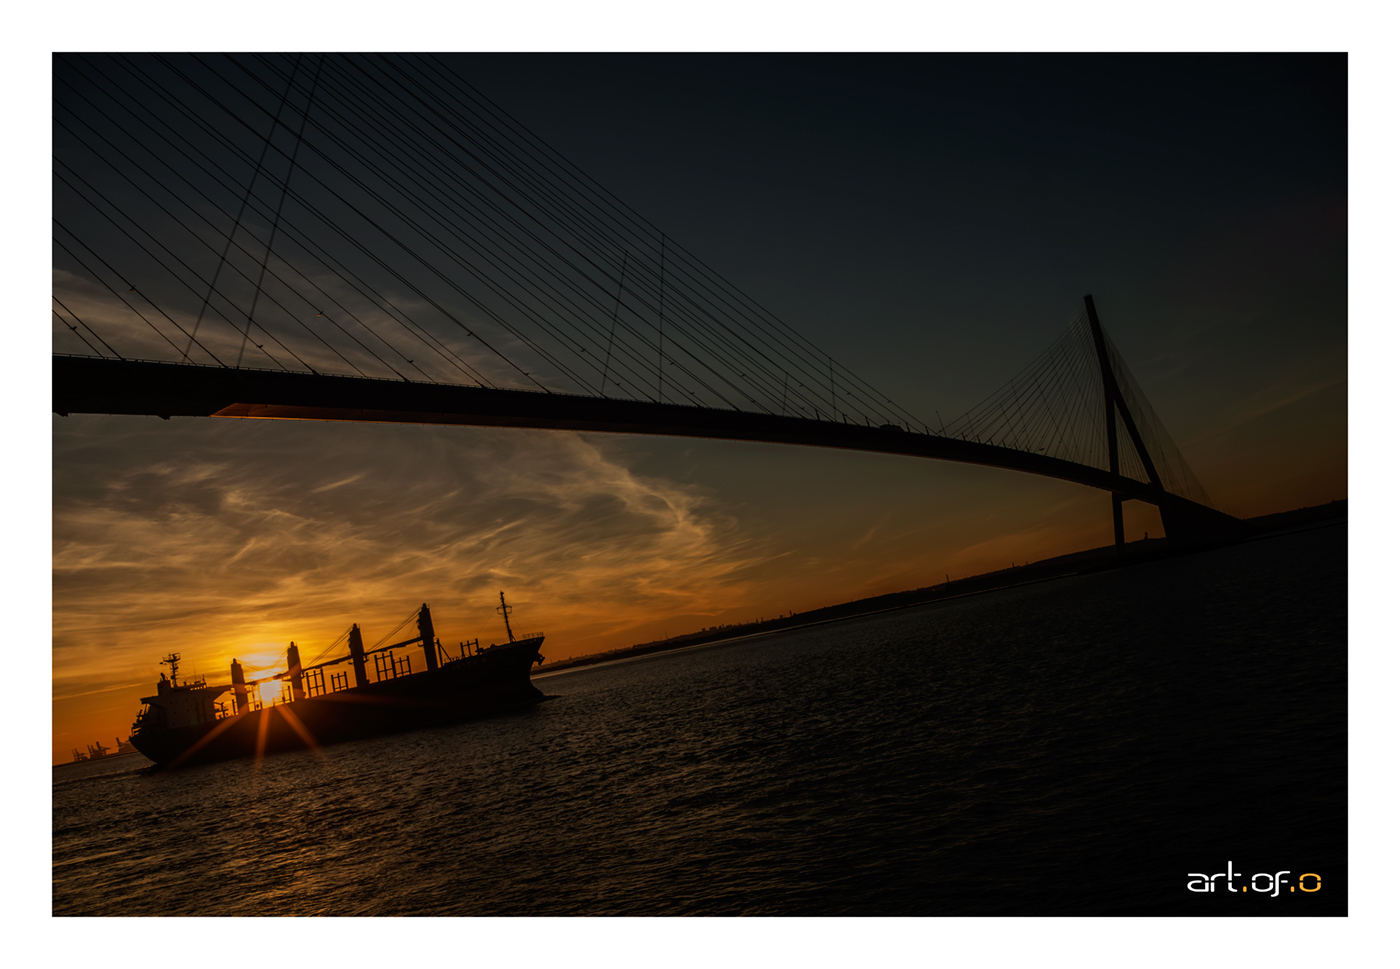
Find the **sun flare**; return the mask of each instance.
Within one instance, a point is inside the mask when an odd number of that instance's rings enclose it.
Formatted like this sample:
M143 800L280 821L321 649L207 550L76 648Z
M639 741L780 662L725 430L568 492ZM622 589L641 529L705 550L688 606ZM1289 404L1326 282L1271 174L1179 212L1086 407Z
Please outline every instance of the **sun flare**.
M276 702L281 702L284 693L285 681L273 679L258 683L258 695L263 706L269 706Z

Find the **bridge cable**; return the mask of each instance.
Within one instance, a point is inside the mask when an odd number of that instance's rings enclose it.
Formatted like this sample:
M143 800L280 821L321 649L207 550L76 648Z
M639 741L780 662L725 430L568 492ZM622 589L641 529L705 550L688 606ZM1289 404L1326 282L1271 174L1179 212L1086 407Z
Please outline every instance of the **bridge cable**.
M597 194L600 193L609 196L616 204L615 208L624 213L624 216L630 219L635 216L635 219L640 219L644 224L645 220L638 216L628 207L605 189L593 182L589 188ZM496 105L474 88L459 79L454 79L462 86L471 90L476 97L489 104L501 115L507 118L518 127L523 130L528 134L530 134L527 129L517 121L509 116ZM815 350L815 347L812 347L811 343L799 334L794 331L780 320L768 313L750 299L749 302L761 312L768 315L777 325L785 329L796 337L798 341L805 344ZM586 176L582 174L572 162L552 149L548 147L547 143L542 142L536 136L536 140L540 142L547 150L551 152L563 162L563 164L573 169L585 180L590 183L593 181ZM848 369L842 366L843 376L851 379L853 383L869 388L869 385L864 381L849 372ZM888 403L899 411L903 411L895 405L888 398L884 398L884 402ZM713 274L713 270L710 270L697 260L696 263L707 271ZM819 359L821 356L825 356L825 354L821 354L820 351L816 351L813 356ZM645 223L653 232L659 232L659 230L655 230L649 223ZM914 418L906 413L906 418L911 419L917 422L917 418ZM439 69L438 76L442 78L443 74ZM746 299L748 299L743 293L738 294ZM678 245L675 248L684 252ZM871 392L875 394L872 387Z
M498 350L493 347L434 299L400 274L390 268L392 274L470 336L475 338L509 365L543 390L549 392L548 388L541 384L525 371ZM339 193L322 182L322 186L340 202L375 228L385 237L411 255L412 251L396 236L388 231L385 227ZM483 311L491 315L491 311L470 294L454 286L457 291ZM172 66L172 70L202 93L209 98L209 93L177 69ZM450 285L454 285L441 272L430 266L428 268ZM327 161L343 173L343 169L322 153L318 152ZM240 124L248 128L246 122L229 112L231 117ZM221 107L227 108L222 103L214 101Z
M134 313L145 322L174 349L178 351L178 346L152 322L123 297L104 280L90 269L87 264L55 236L54 242L62 248L98 282L106 288ZM80 245L91 253L93 257L115 275L122 277L119 273L89 246L82 242L80 238L55 218L54 221ZM187 333L157 305L151 305L183 333ZM134 285L129 291L135 291Z
M462 180L463 170L450 170L436 159L410 178L400 178L392 197L308 141L307 150L370 195L370 199L465 269L468 250L503 274L498 279L531 291L530 306L476 269L472 274L515 312L522 313L601 379L599 392L606 396L614 365L639 363L633 350L634 326L649 309L657 321L655 394L662 399L705 405L701 392L734 408L733 391L762 412L778 414L809 409L821 420L820 385L828 385L836 398L829 403L835 420L846 410L869 423L872 410L884 424L891 409L908 427L918 421L821 351L645 221L638 218L568 162L503 112L493 111L458 78L434 85L444 74L435 58L322 58L320 68L326 78L347 79L351 68L367 78L382 77L417 106L386 127L379 105L388 103L372 91L364 95L377 128L422 131L419 120L431 116L437 129L420 144L434 144L442 136L464 146L469 152L443 152L440 157L480 157L485 170L471 172L516 211L513 217ZM355 206L292 155L290 171L301 168L315 184L432 273L591 395L593 382L439 271L363 206ZM550 388L448 311L425 290L353 238L323 208L285 182L277 213L289 198L544 391ZM272 136L256 132L245 119L247 109L233 106L164 55L154 60L259 140L264 168L270 153L285 155ZM435 213L441 204L500 241L496 249L463 248L459 257L443 239L470 240ZM405 171L396 156L386 157L374 139L363 142L383 163L335 135L335 145L380 181L393 169ZM415 320L401 315L389 301L373 300L397 324L418 339L466 364ZM333 270L334 257L280 213L272 216L305 253ZM168 83L155 88L157 96L240 157L252 158L159 87L179 89ZM330 103L345 101L337 86L316 99L318 117L302 112L301 135L315 128L321 138L335 133L321 118ZM304 95L308 87L293 63L290 73L260 54L252 59L293 90ZM470 148L487 129L474 122L511 134L489 148L507 167L501 168ZM626 272L633 253L650 250L660 268L654 278ZM512 195L531 185L554 210L542 221L538 197L525 207ZM242 93L253 111L273 117L273 126L297 134L278 114ZM150 88L150 75L126 57L116 63ZM437 106L450 101L461 105L470 100L478 109L446 116ZM243 210L264 211L252 186L244 194ZM221 84L231 84L228 74L201 60L200 66ZM356 321L401 356L407 357L358 317ZM359 340L354 341L378 363L398 374ZM246 64L228 57L236 73L251 74ZM334 123L355 127L336 106ZM272 243L265 248L262 273L273 272L266 262ZM354 339L337 322L327 319L345 338ZM427 222L442 226L446 236L430 231ZM648 396L634 371L628 379ZM442 193L450 185L458 186L456 197ZM349 277L356 293L371 295ZM305 280L306 276L293 263L289 270ZM271 298L259 281L255 293ZM255 76L260 87L280 93ZM539 225L539 233L520 220Z
M587 279L600 290L599 295L595 296L583 291L575 284L564 282L599 309L603 309L602 299L606 298L607 292L601 281L591 277L575 263L571 263L560 251L540 237L536 232L525 228L519 220L507 215L506 217L518 227L522 228L535 243L539 245L549 254L563 261L565 266ZM455 118L439 115L436 130L443 131L447 129L460 130ZM520 211L527 218L538 223L538 217L525 211L516 200L504 195L503 197L507 203ZM468 146L457 142L456 147L465 157L476 157ZM585 315L581 320L599 331L597 339L601 340L601 321L591 322ZM597 269L604 272L605 279L608 274L588 257L575 249L576 254L581 255ZM468 187L469 192L483 198L483 201L500 211L499 207L490 202ZM504 240L507 244L516 245L507 235ZM667 399L662 390L657 396L661 399ZM540 228L545 229L544 225L540 222ZM416 92L409 92L416 96ZM477 159L485 164L484 160ZM592 366L597 367L596 363Z
M140 227L140 222L133 217L114 202L105 193L91 185L92 184L74 171L74 177L80 181L101 198L110 206L127 217L134 224ZM127 181L131 183L134 188L152 202L158 208L167 215L171 217L172 221L177 221L173 213L152 196L145 189L138 185L124 172L115 166L111 166L116 173ZM153 179L156 177L153 174L138 162L133 159L119 148L113 144L99 132L94 131L93 133L109 145L112 149L120 154L135 166L137 169ZM173 258L177 262L185 268L197 279L203 280L201 274L173 252L163 243L158 239L152 237L156 244ZM115 226L135 242L151 257L169 271L169 265L159 258L131 235L130 232L113 222ZM296 320L313 336L321 339L318 334L305 325L304 321L302 321L286 307L282 305L280 301L273 299L274 304L283 310L291 319ZM286 350L290 354L297 359L314 372L314 368L311 368L273 334L260 324L257 324L259 329L266 334ZM362 375L363 371L351 361L344 357L338 350L322 339L321 342L334 353L335 353L350 366ZM60 126L67 130L81 141L84 141L83 137L67 125L59 118L55 118L55 122ZM236 267L233 267L235 272L249 282L253 283L253 279ZM201 239L196 234L195 239L206 248L210 249L211 252L216 251L205 240ZM221 312L215 309L216 312L238 332L238 327ZM79 197L82 197L82 193L77 191L75 187L70 183L60 174L56 173L61 180L68 184L70 188L74 188ZM185 287L193 291L193 288L183 281L178 274L171 271L171 275L182 282ZM203 221L213 227L212 223L202 217L196 210L191 207L191 211ZM210 354L220 366L228 366L220 361L216 355ZM61 160L56 158L59 163L71 171L71 167ZM346 335L363 347L363 344L347 333ZM189 347L187 346L183 359L188 360L188 351ZM204 307L209 307L208 297L206 296L204 303ZM251 256L251 252L250 254L239 245L239 250ZM143 228L142 231L149 235L150 231ZM201 348L206 350L206 352L210 352L207 348L200 344ZM225 296L225 298L232 306L232 301ZM201 320L205 309L202 307L201 312ZM264 349L265 354L267 351L258 343L259 349ZM343 332L345 332L338 324L334 324ZM214 292L211 282L210 293ZM227 246L223 255L226 257L227 253ZM366 348L366 351L379 358ZM270 358L277 362L281 366L280 362L275 360L275 358ZM221 267L224 260L221 256ZM191 345L195 341L191 337ZM111 222L110 217L103 213ZM182 199L182 203L189 207ZM275 278L280 278L274 273ZM87 200L91 204L91 200ZM199 295L196 291L195 295ZM99 213L102 210L98 209ZM380 360L381 364L384 361ZM285 371L285 366L282 367Z
M61 316L57 310L52 310L55 319L71 330L88 348L92 350L94 355L101 356L96 347L93 346L76 326L70 323ZM73 319L78 319L75 315ZM83 323L80 319L78 323Z
M775 392L774 394L774 398L777 396ZM774 402L778 402L777 401L775 398L774 401Z
M210 297L214 290L220 271L227 260L228 250L241 223L249 197L264 166L264 162L275 129L275 125L268 130L257 162L251 175L238 213L235 217L229 231L223 252L211 278L209 288L192 332L197 333ZM289 82L287 90L283 95L283 104L291 87ZM242 349L238 357L241 364ZM185 358L188 359L188 345ZM244 336L246 341L246 330Z
M585 293L578 289L576 285L564 281L566 285L571 286L575 291L579 293L591 302L592 302L594 306L600 310L604 310L600 300ZM513 239L512 240L509 236L505 236L504 240L507 245L512 245L518 248L518 244L515 243ZM534 233L530 233L535 240L537 242L548 247L548 244L543 242L538 236L534 235ZM601 328L601 320L596 323L590 324L597 328ZM440 130L446 126L444 124L440 124L436 126L437 130ZM550 246L550 251L554 253L557 257L559 254L557 250L553 250ZM672 358L671 362L677 365L680 363ZM518 226L521 224L517 220L511 220ZM581 350L586 353L587 352L586 348L580 347ZM424 137L429 137L429 133L424 132ZM584 318L584 322L589 322L585 314ZM545 267L547 272L548 271L552 272L552 270L549 270L548 267ZM422 183L418 178L413 180ZM624 347L624 351L630 353L630 350L626 350ZM468 187L467 188L468 191L474 191ZM714 392L714 388L710 388L711 392ZM615 336L615 325L613 331ZM624 321L624 326L628 325ZM488 201L487 205L488 204L493 204ZM594 366L596 367L597 365L595 362ZM449 121L451 119L444 119ZM511 218L508 215L507 218ZM527 253L527 258L529 258L528 255ZM698 376L696 379L699 380ZM613 342L615 343L615 338ZM499 211L499 207L497 210ZM601 332L599 335L601 336ZM700 382L703 383L703 381Z
M241 361L256 311L257 301L263 290L263 283L267 270L267 263L271 254L287 193L287 188L296 169L296 158L302 144L305 126L314 98L316 86L320 78L321 69L318 65L306 106L302 113L301 127L297 134L289 164L288 171L282 182L282 189L274 216L248 315L248 324L244 329L235 369L241 366ZM275 130L294 78L302 56L298 54L287 89L282 98L274 124L270 130L266 145L271 144L271 132Z
M385 237L397 245L484 312L509 328L498 316L470 293L464 290L436 268L425 262L397 236L391 233L378 221L372 218L362 209L322 182L322 187L329 191L341 202L374 227ZM477 339L525 377L547 392L549 388L540 383L508 357L493 348L472 329L463 323L431 297L399 274L394 274L469 335ZM427 236L420 224L387 202L384 197L323 152L313 146L311 150L317 153L330 165L403 220L420 235ZM434 244L446 254L451 254L440 243L434 240ZM516 333L519 338L528 342L528 338Z
M484 377L459 358L450 348L446 347L435 337L425 331L409 317L397 311L392 302L382 297L377 297L374 301L394 320L412 331L412 327L417 327L420 332L415 334L416 338L427 341L465 373L480 385L489 385ZM312 215L316 217L324 224L369 258L388 269L387 264L364 246L358 239L346 232L344 228L326 218L317 207L303 203L303 207ZM328 256L324 249L308 238L301 245L315 247ZM365 295L352 278L343 276L360 294ZM202 119L195 118L195 122L203 124ZM291 192L293 198L298 198L297 193ZM406 361L412 365L412 361L405 357ZM230 145L230 150L238 150ZM215 132L216 136L224 140ZM244 127L248 127L245 122Z
M306 254L322 265L333 275L349 287L384 311L388 317L402 327L415 339L424 342L424 337L411 329L412 320L401 319L391 303L384 297L378 294L367 293L356 278L348 273L340 263L313 240L308 237L304 237L289 223L284 227L290 237L294 239ZM427 376L426 372L403 354L401 350L386 340L365 322L294 265L289 265L291 269L329 302L344 312L374 337L420 372ZM180 105L170 101L169 96L162 88L155 87L153 93L167 101L216 139L224 142L227 150L237 155L243 154L236 146L228 142L217 130L210 128L202 118L191 115ZM205 173L218 178L209 167L191 156L166 136L141 119L136 118L155 134L180 153ZM172 168L172 173L186 183L199 195L217 208L217 205L209 195L189 181L184 174ZM365 347L366 351L398 376L403 377L397 370L372 351ZM462 367L460 360L447 349L444 359L454 366ZM123 68L130 73L142 75L136 79L150 85L144 73L123 64ZM215 163L214 168L221 175L228 176L227 172ZM329 228L342 234L343 230L331 223L327 223ZM438 354L444 354L444 350L428 344ZM464 369L463 373L475 379L477 375ZM251 257L251 253L239 246L238 249ZM308 304L315 310L316 306L308 300ZM259 201L255 198L251 201L255 204ZM138 106L144 106L137 100ZM363 348L363 344L356 340Z
M179 282L197 295L197 292L184 280L176 273L171 270L168 264L161 259L134 236L129 231L114 220L108 213L104 212L89 199L76 189L61 173L55 172L56 177L61 181L68 185L70 188L74 188L75 193L78 197L83 199L116 228L125 235L154 261L168 272ZM191 345L198 345L215 360L215 362L220 364L220 366L227 366L211 351L204 344L194 340L193 335L187 331L177 323L162 309L151 300L149 296L146 296L147 301L160 312L185 334L191 338ZM288 347L279 339L264 328L259 326L267 336L288 352L291 356L304 364L295 352ZM169 253L173 259L194 274L196 279L201 279L196 272L177 256L174 255L164 244L159 242L159 240L155 240L157 245ZM126 216L126 213L109 200L106 196L99 192L98 191L99 196L117 211ZM287 369L284 365L269 353L268 354L269 358L275 362L285 370ZM77 239L78 238L72 230L65 227L63 228ZM84 242L85 247L95 254L95 250L94 250ZM60 160L60 164L64 164L64 168L68 166ZM259 349L263 349L262 345L258 345ZM143 228L142 232L147 232ZM126 217L130 219L130 215ZM220 313L221 317L224 314ZM145 296L144 292L142 295Z
M65 311L80 323L87 328L90 333L120 360L124 360L124 358L108 344L101 337L87 322L83 320L56 296L52 296L53 301L58 303ZM82 341L91 348L91 344L87 344L86 338ZM98 352L93 348L95 353Z
M154 261L168 272L178 281L188 289L198 295L196 291L176 273L171 270L168 264L154 253L134 236L124 227L111 218L111 216L104 212L81 192L77 190L75 186L64 177L61 173L55 172L55 176L73 189L76 196L81 198L94 208L116 228L124 234ZM74 173L74 177L81 181L100 198L115 210L124 216L135 225L143 231L146 235L150 236L149 231L141 227L139 223L120 207L109 198L106 194L95 188L78 174ZM174 260L186 269L198 280L203 281L199 273L192 267L177 255L170 250L168 246L152 236L152 240ZM289 352L293 357L297 356L279 340L263 327L259 324L260 329L281 346ZM203 344L198 344L221 366L227 366ZM236 324L233 324L221 311L215 310L227 322L237 330ZM71 169L67 164L60 159L55 158L56 161L65 168ZM169 214L167 210L152 198L152 202ZM191 333L191 346L194 342L193 337ZM55 118L55 120L62 126L62 122ZM273 359L269 353L270 358L277 362L274 357ZM138 187L138 191L145 192ZM184 359L188 359L187 352ZM260 344L258 349L263 349ZM200 240L208 248L207 244ZM243 278L247 279L246 274ZM240 270L240 275L243 275Z
M135 183L127 173L115 166L111 166L116 173L127 181L138 191L169 216L173 222L179 223L178 218L141 186ZM170 168L171 174L188 185L194 191L214 208L218 209L217 203L205 192L193 184L189 180L184 174L177 170L172 168L158 155L156 157L158 161ZM142 171L154 180L156 176L133 159L119 147L115 145L101 133L94 130L93 134L108 144L110 148L132 163L138 170ZM167 184L167 193L176 199L189 210L190 214L205 224L210 226L211 229L216 229L213 223L208 220L199 209L193 206L188 202L173 192ZM345 330L332 320L331 322L349 338L382 364L397 374L397 370L391 366L366 346L356 337ZM290 269L334 304L338 306L340 305L317 284L313 281L308 279L296 266L289 266ZM190 157L179 146L169 141L169 139L154 129L150 128L150 125L139 118L135 119L142 123L156 135L164 140L187 158ZM299 293L278 275L274 271L273 276L283 283L292 292L304 300L306 298ZM194 237L198 243L213 252L217 252L204 239L200 238L198 234L194 234ZM69 131L82 141L82 136L75 132L70 128L59 118L55 118L55 122ZM214 291L212 282L210 292L206 296L201 311L201 316L209 305L208 298ZM238 247L239 251L253 258L251 253L235 242L231 244ZM246 274L234 267L235 271L250 283L254 281ZM233 328L238 333L238 326L221 313L219 313ZM74 91L79 97L91 104L91 100L87 98L80 92ZM92 188L91 184L80 176L74 173L77 178ZM347 312L348 314L368 330L364 323ZM290 312L286 307L280 307L295 319L295 315ZM369 332L383 343L383 339L376 334L371 330ZM227 254L227 246L222 258L221 256L221 265L226 258ZM191 268L191 272L198 278L202 275ZM110 204L115 205L110 199L103 195L104 199ZM315 308L314 304L306 300L308 306ZM385 343L391 350L395 349L392 345ZM102 157L107 161L110 167L110 160L103 156ZM162 246L168 252L170 251L168 247ZM334 267L328 267L334 272ZM72 168L65 163L65 167ZM185 359L188 359L188 354L186 353ZM132 218L128 213L127 218ZM353 362L350 366L354 367ZM232 300L229 301L232 306ZM207 168L203 169L208 172ZM215 312L219 312L216 308ZM360 369L356 367L357 371Z

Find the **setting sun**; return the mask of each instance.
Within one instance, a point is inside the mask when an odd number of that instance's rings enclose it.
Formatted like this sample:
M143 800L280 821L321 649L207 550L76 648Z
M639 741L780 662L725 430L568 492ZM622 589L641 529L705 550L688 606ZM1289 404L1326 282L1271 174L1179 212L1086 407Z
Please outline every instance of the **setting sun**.
M258 684L258 696L263 706L269 706L277 702L281 702L286 684L283 680L271 679Z

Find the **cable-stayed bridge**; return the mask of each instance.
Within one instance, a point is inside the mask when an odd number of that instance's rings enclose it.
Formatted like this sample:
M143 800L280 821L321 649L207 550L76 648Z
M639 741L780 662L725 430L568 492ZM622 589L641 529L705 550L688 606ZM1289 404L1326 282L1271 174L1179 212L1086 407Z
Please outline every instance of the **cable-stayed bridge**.
M1242 523L1215 510L1100 324L1092 299L1055 344L982 404L953 422L929 424L905 409L735 287L432 57L308 55L86 55L54 58L54 412L441 423L659 434L837 447L982 464L1070 480L1111 493L1117 543L1122 544L1121 501L1136 498L1159 506L1169 538L1190 542L1230 536Z

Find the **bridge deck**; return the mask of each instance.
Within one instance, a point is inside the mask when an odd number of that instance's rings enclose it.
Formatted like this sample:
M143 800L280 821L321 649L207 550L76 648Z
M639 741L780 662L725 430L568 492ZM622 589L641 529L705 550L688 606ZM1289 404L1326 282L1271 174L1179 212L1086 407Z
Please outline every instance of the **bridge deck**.
M1160 499L1145 482L1040 454L920 432L804 418L650 402L349 377L62 356L53 357L53 411L58 414L89 413L161 416L189 416L466 425L628 433L793 444L930 458L1002 468L1051 477L1155 503Z

